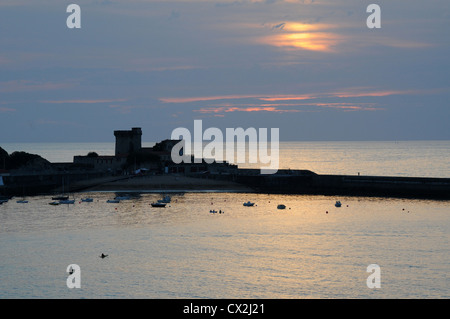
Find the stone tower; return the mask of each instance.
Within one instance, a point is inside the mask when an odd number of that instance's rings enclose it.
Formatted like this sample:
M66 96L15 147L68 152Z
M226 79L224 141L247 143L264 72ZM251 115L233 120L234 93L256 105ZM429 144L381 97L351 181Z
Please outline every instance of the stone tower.
M124 130L114 131L114 136L116 137L115 152L115 156L125 155L129 154L133 152L140 152L142 147L141 142L142 131L141 128L132 128L132 130Z

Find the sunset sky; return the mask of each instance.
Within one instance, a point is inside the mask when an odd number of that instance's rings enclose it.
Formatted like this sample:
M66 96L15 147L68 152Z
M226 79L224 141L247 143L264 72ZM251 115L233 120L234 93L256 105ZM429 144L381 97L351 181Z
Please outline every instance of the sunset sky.
M280 128L280 140L290 141L343 140L417 140L450 139L450 2L446 0L431 1L407 0L388 1L326 0L77 0L70 1L50 0L34 1L0 0L0 142L114 142L113 130L143 127L143 141L158 141L169 137L176 127L192 128L195 119L203 119L203 127ZM368 29L366 7L373 2L381 7L381 29ZM81 29L68 29L66 7L72 3L81 6Z

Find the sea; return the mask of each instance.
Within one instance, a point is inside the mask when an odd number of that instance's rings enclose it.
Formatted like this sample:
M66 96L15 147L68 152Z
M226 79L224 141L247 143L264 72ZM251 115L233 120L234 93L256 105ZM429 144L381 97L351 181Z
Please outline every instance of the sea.
M106 202L119 194L114 192L89 192L70 194L76 203L52 206L50 196L36 196L13 198L0 206L0 299L188 299L201 300L236 299L274 300L333 299L446 299L450 297L449 273L450 269L450 201L438 200L340 196L281 195L217 191L201 192L180 191L169 194L172 201L162 209L149 205L168 193L135 191L129 199L116 203ZM320 174L353 174L387 176L450 177L450 141L382 141L374 142L280 142L280 168L307 169ZM7 152L22 151L38 154L52 162L71 162L74 156L94 151L101 155L113 155L114 143L56 143L52 144L0 144ZM80 201L86 197L93 198L92 202ZM255 206L247 207L242 204L249 201ZM337 200L342 202L341 208L334 205ZM284 204L286 209L277 209L278 204ZM68 272L72 268L77 270L73 275ZM28 203L16 202L24 198ZM101 253L109 256L100 259Z

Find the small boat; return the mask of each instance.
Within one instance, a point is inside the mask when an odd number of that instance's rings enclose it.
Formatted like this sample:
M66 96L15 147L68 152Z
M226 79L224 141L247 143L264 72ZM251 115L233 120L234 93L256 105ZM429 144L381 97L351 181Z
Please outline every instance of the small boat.
M244 202L243 206L248 206L249 207L254 206L255 203L253 203L249 201L245 203Z
M0 204L2 204L8 202L8 200L6 199L0 199Z
M166 203L157 202L155 203L151 203L151 206L154 207L165 207L166 205Z
M51 200L57 200L59 201L64 200L68 200L69 198L69 196L56 196L51 198L53 199Z
M60 202L56 201L52 202L50 202L49 205L51 205L55 206L60 205Z
M91 198L82 198L81 201L84 202L93 202L93 199Z
M287 207L283 204L281 204L277 206L277 209L284 209Z
M120 200L118 199L111 199L113 200L108 200L105 202L110 203L120 203Z
M75 200L71 200L67 199L68 200L60 200L59 203L62 204L74 204L75 202Z
M214 213L214 214L218 212L215 210L210 210L210 213Z
M28 203L28 201L26 200L20 200L16 201L16 203Z
M337 207L341 207L341 205L342 205L340 201L336 201L335 206Z

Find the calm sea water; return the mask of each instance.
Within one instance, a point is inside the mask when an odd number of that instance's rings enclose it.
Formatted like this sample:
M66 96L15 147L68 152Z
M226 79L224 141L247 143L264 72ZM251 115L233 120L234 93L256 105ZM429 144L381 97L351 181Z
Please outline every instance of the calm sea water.
M172 194L172 202L165 208L152 208L149 204L163 195L155 193L142 193L118 204L106 203L115 193L74 193L75 205L50 206L48 196L28 197L28 204L19 204L15 198L0 206L0 298L278 298L292 299L315 298L450 298L449 274L450 268L450 201L350 197L229 193L194 193ZM404 142L410 146L415 145L416 162L408 147L398 148L395 143L381 143L378 147L386 150L390 144L392 151L383 156L375 151L375 142L363 156L372 160L358 164L372 174L399 175L448 175L448 164L420 142ZM318 164L312 159L319 154L329 154L330 159L345 153L342 143L314 143L308 148L308 143L300 143L288 152L315 154L308 159L313 167L302 167L316 171L341 168L341 172L349 173L357 168L322 159ZM71 263L81 267L81 288L69 289L66 284L68 274L66 270ZM380 265L381 288L368 288L366 281L369 275L366 268L372 264ZM427 167L413 168L387 164L395 162L395 149L404 149L402 156L410 163L428 163ZM448 142L430 142L429 147L444 155L448 150ZM357 149L353 144L346 156L350 160ZM95 199L91 204L79 200L87 195ZM249 200L255 202L255 207L243 207L243 203ZM89 145L81 154L100 149ZM210 209L223 210L225 214L210 214ZM344 204L339 209L333 205L338 199ZM277 210L277 204L286 204L286 210ZM41 155L50 154L56 151L43 149ZM98 258L101 253L110 255L104 259ZM444 151L437 145L446 146Z

